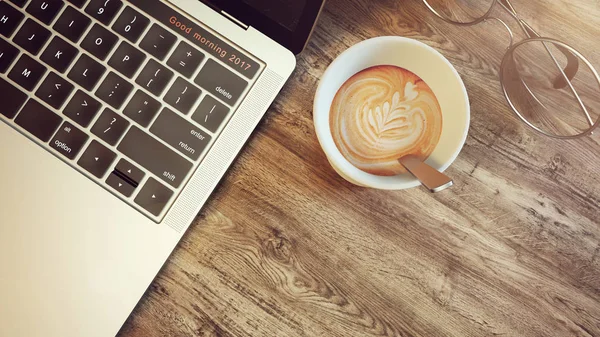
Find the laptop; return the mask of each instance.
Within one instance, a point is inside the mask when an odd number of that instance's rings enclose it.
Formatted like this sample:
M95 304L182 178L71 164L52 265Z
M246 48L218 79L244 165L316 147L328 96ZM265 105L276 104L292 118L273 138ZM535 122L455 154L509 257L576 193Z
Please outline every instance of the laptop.
M63 336L115 336L241 149L296 66L295 55L304 48L325 0L68 0L0 0L0 201L0 336Z

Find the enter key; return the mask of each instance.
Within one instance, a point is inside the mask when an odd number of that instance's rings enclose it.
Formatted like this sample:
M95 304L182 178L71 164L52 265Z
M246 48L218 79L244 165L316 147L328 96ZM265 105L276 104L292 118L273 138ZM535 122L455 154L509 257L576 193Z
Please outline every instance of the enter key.
M165 107L155 122L150 129L150 132L160 138L178 151L194 161L198 160L201 155L209 144L211 137L198 127L187 121L174 112Z

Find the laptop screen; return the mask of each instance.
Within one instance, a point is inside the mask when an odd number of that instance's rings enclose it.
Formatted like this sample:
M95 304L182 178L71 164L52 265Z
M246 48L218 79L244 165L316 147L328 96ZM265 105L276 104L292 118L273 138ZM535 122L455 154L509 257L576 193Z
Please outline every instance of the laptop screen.
M200 0L219 11L223 11L237 19L243 24L258 30L297 54L301 52L307 41L325 0Z
M306 0L242 0L246 3L264 14L272 20L278 23L289 30L292 31L296 30L301 17L306 5Z

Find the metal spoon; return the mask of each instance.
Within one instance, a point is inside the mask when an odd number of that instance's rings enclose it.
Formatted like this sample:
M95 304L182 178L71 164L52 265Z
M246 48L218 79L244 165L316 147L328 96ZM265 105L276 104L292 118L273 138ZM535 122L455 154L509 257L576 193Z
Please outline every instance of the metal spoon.
M437 193L450 187L453 185L453 180L444 174L425 163L415 155L407 155L397 160L427 188L433 193Z

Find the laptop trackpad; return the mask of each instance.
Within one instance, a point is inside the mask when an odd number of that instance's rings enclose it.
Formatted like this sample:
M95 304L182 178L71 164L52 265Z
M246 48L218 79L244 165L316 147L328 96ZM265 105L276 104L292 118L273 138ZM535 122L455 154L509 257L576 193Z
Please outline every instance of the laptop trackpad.
M158 225L7 125L0 121L0 256L0 299L0 316L15 325L0 325L0 336L29 335L68 335L74 331L96 331L100 335L114 335L137 302L180 237L167 226ZM19 324L27 320L33 324Z

